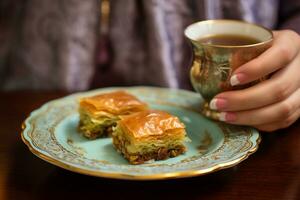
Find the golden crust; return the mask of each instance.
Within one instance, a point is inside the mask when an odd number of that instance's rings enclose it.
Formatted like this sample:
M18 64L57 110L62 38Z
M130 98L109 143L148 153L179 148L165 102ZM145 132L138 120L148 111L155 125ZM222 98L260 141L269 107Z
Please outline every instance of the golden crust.
M127 133L132 139L149 139L153 138L153 139L179 136L184 137L186 133L185 132L185 128L184 124L180 122L178 118L166 112L157 110L147 110L141 112L122 117L122 120L119 121L119 124L123 131Z
M114 91L116 92L105 93L90 97L82 98L80 101L80 107L88 112L92 115L96 116L104 112L115 115L125 115L145 110L148 108L147 104L139 100L134 96L124 91Z

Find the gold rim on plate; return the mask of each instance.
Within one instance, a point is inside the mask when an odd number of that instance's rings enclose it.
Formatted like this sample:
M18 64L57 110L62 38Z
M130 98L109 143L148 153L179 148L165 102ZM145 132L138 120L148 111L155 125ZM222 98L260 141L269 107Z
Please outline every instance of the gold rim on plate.
M33 146L24 137L24 131L26 127L25 122L23 122L22 125L21 139L27 146L32 153L38 157L54 165L70 171L79 173L81 174L94 176L99 177L116 179L131 180L152 180L171 179L189 177L193 177L203 175L224 169L232 167L246 159L252 154L256 152L258 148L261 141L261 137L259 134L256 142L256 146L252 149L248 151L245 155L235 160L216 165L212 167L205 169L197 170L193 170L178 172L165 173L148 175L131 175L119 173L109 173L97 171L87 170L78 167L72 166L58 160L52 158L35 150Z

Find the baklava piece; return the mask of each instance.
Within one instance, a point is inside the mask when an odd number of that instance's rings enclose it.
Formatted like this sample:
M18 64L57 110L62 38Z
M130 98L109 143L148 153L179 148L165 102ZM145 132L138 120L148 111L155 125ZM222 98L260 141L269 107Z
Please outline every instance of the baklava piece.
M183 145L186 138L186 133L184 124L180 122L178 118L167 113L167 112L155 110L147 110L142 112L141 112L124 117L120 120L112 135L114 147L132 164L141 164L147 161L154 160L162 160L182 154L186 151L186 147Z
M82 98L80 102L79 108L80 120L78 128L79 132L89 139L93 139L106 136L111 135L112 129L116 124L120 117L142 111L148 108L147 104L139 100L134 96L126 92L122 91L115 91L117 92L105 93L90 97Z

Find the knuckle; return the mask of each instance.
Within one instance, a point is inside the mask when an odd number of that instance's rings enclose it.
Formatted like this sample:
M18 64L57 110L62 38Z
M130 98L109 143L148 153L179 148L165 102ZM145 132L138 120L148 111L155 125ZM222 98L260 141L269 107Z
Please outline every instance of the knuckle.
M288 120L290 117L294 110L293 105L289 103L283 102L282 102L280 106L280 112L278 113L281 119L284 119L284 121Z
M287 84L280 82L282 83L277 84L274 89L275 95L274 93L274 98L276 99L273 99L277 102L285 100L289 95L289 86Z
M283 59L287 61L291 60L293 58L293 54L292 49L291 47L290 49L288 45L282 45L278 47L279 53L282 58Z

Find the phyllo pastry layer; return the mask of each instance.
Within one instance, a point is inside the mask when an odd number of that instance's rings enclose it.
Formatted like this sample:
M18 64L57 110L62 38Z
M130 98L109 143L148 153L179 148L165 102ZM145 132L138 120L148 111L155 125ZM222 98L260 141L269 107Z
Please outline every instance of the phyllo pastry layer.
M134 96L124 91L114 91L116 92L105 93L90 97L82 98L80 102L79 108L80 120L78 128L80 133L81 133L86 137L92 139L109 135L112 131L112 127L115 126L120 117L142 111L147 109L148 107L146 103L142 102Z
M177 117L173 116L166 112L155 110L148 110L141 112L124 117L120 120L112 135L113 135L113 146L132 164L141 164L150 160L163 160L168 158L177 156L185 152L186 150L184 143L186 136L185 126Z

